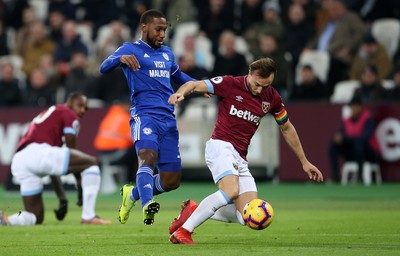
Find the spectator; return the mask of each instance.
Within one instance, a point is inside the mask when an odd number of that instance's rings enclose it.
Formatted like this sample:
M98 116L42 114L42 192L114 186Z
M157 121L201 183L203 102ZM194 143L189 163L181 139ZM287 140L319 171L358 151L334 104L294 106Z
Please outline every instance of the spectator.
M139 24L140 18L143 13L148 10L151 9L153 0L122 0L123 3L121 9L122 14L123 12L122 18L125 22L131 29L131 37L135 36L136 30ZM94 0L92 1L95 3L98 1Z
M290 0L288 1L292 3L290 4L300 5L304 11L305 13L305 20L310 23L315 25L316 21L317 12L320 7L318 2L322 1L304 0Z
M286 59L283 50L279 48L279 45L275 36L271 34L264 34L259 37L259 42L261 51L259 56L268 57L274 60L276 64L279 68L279 73L278 71L272 84L276 90L277 89L282 97L286 99L288 95L288 82L291 81L290 76L290 63Z
M99 28L113 21L118 19L118 10L117 1L113 0L104 0L100 1L96 0L84 0L80 5L85 11L85 15L83 18L84 23L90 26L92 30L92 40L96 40L97 38ZM130 6L127 8L131 8Z
M84 53L87 57L88 53L88 49L86 45L81 41L80 36L77 32L76 25L75 21L71 20L64 22L62 30L62 40L58 42L54 56L54 61L59 67L60 72L65 75L69 72L67 64L71 59L73 53L78 52Z
M4 23L4 27L8 28L12 28L16 30L18 30L23 24L22 20L23 14L23 10L29 7L29 1L27 0L13 0L11 1L3 1L3 7L4 9L2 15L1 13Z
M301 70L301 78L302 82L300 84L293 86L293 92L290 98L293 101L310 101L321 102L327 100L326 94L326 90L325 86L321 81L316 75L311 65L304 65Z
M362 72L364 67L368 65L373 65L377 67L378 75L379 79L383 79L387 78L389 74L392 69L392 63L389 56L386 51L384 47L379 43L375 39L372 34L368 33L364 38L358 54L353 61L350 74L350 79L355 80L360 80Z
M386 101L393 102L400 102L400 65L397 65L394 70L393 79L394 87L387 90L385 94L385 103Z
M70 69L68 73L65 78L65 96L67 96L71 93L78 90L83 91L86 95L89 90L92 83L93 85L95 78L88 73L87 70L88 66L88 62L87 58L85 54L80 52L76 52L72 54L69 64Z
M365 109L361 98L357 97L354 97L349 104L351 112L349 117L343 120L339 128L338 132L336 132L329 147L329 154L331 166L331 173L332 181L337 182L340 180L339 161L341 157L346 161L356 161L359 165L360 170L364 161L374 162L375 163L379 161L379 148L374 135L375 123L371 113Z
M207 68L209 62L210 64L210 56L213 54L207 50L196 46L196 40L198 40L198 36L196 35L186 35L183 40L183 54L185 54L189 52L193 54L195 58L196 66L203 68Z
M329 96L333 91L334 86L337 82L348 79L348 75L352 61L359 48L359 46L366 31L365 25L356 13L348 10L343 0L324 0L324 6L330 19L319 34L308 43L307 48L320 50L329 53L330 57L330 67L328 77L328 90Z
M24 50L26 49L29 42L30 35L29 34L29 27L38 20L34 9L30 7L23 10L23 24L16 32L15 44L14 48L14 52L19 55L22 56Z
M252 25L244 32L244 37L249 46L249 49L253 56L257 56L260 55L259 40L259 35L267 34L274 35L277 40L281 40L282 36L283 36L284 26L280 18L280 8L279 3L275 0L268 0L264 2L262 9L263 11L263 20Z
M107 104L112 104L112 102L119 98L123 95L129 95L129 91L127 83L122 69L116 69L106 74L101 74L99 77L95 78L95 82L90 85L87 96L90 98L94 98L99 99L103 101ZM112 84L112 86L109 85Z
M75 4L71 3L70 0L50 0L48 6L48 13L51 13L55 11L62 13L66 18L68 20L75 20L76 18L76 8Z
M62 39L63 38L62 33L62 28L64 23L66 19L63 13L59 11L55 10L49 12L48 19L49 31L50 31L49 35L50 37L54 42L59 43Z
M205 68L199 67L196 63L195 57L193 53L191 52L185 52L180 58L179 56L179 60L178 64L181 70L191 77L195 79L200 80L205 79L209 77L209 74ZM186 100L182 102L179 106L177 114L177 117L181 117L184 114L187 107L190 103L193 98L199 97L203 97L203 95L201 94L191 94L185 97ZM177 90L180 86L174 85L174 90Z
M98 37L96 42L98 46L97 58L100 62L106 58L116 50L119 46L123 44L123 42L131 40L130 39L129 34L125 35L124 32L125 25L119 20L114 20L108 25L106 26L109 26L108 31L109 29L109 33L104 33L98 32L100 33Z
M34 69L39 68L40 60L41 56L48 54L54 54L55 48L55 44L52 40L48 38L46 28L44 24L40 21L35 21L30 25L29 30L29 41L26 48L22 50L23 65L22 69L28 77Z
M197 17L197 10L192 0L167 0L165 1L159 1L157 2L162 2L162 7L158 8L158 7L153 6L153 8L158 9L163 9L171 26L172 32L173 30L177 24L187 22L191 22L196 21ZM153 5L154 3L156 1L153 1ZM186 11L181 11L184 10Z
M120 182L128 183L134 181L134 175L137 168L137 161L135 149L133 144L129 122L130 118L130 108L131 104L129 98L123 98L109 108L106 115L102 120L100 124L94 141L94 145L99 154L99 158L102 165L105 163L104 159L109 157L110 161L109 165L123 165L127 174L128 180L120 180Z
M366 103L378 103L382 102L385 92L385 90L381 83L381 81L378 76L378 72L377 68L373 65L369 65L364 68L362 73L361 80L361 86L354 91L354 96L360 97L362 101Z
M315 33L313 24L306 20L305 12L303 8L300 4L293 4L289 6L288 13L288 22L285 27L283 44L285 50L291 54L292 60L291 62L292 66L291 72L294 73L301 53L305 47L308 41L313 37Z
M399 18L399 14L400 8L399 10L400 5L398 0L385 0L383 5L381 1L373 0L375 1L367 0L359 0L357 1L346 1L349 3L349 7L354 11L359 14L359 15L367 26L370 26L375 20L383 18Z
M239 75L243 75L247 73L247 66L248 66L246 61L245 56L237 52L235 47L236 35L232 31L226 30L220 35L219 42L219 50L215 60L214 67L211 76L229 75L233 75L235 74Z
M49 106L55 104L55 93L50 87L48 83L48 79L43 69L37 68L31 72L28 83L29 87L27 95L26 106L42 107Z
M261 22L263 18L263 13L262 8L264 0L244 0L239 4L240 14L235 23L235 31L239 34L243 34L245 30L255 23L257 22Z
M22 104L22 93L19 87L18 81L14 75L14 68L11 63L7 63L0 66L0 107L8 107L17 106Z
M212 51L215 55L218 51L218 44L220 36L224 30L233 30L234 18L234 6L233 1L225 0L208 0L206 1L194 1L197 5L199 12L197 16L201 32L205 34L212 42Z
M43 70L48 80L49 85L54 91L58 89L63 83L63 82L54 63L53 55L51 54L45 54L40 57L39 66L39 68ZM65 99L63 97L60 101L60 102Z

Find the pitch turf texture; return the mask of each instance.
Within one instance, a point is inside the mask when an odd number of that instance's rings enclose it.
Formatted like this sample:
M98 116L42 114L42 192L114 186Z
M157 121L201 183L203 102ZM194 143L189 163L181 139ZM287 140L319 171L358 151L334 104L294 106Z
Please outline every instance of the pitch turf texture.
M65 220L61 222L56 220L52 211L58 204L53 193L45 192L46 215L44 224L30 227L0 227L0 255L174 255L205 255L209 256L238 255L244 256L271 255L400 255L400 184L388 184L366 187L359 185L345 186L326 184L258 184L260 195L271 203L275 211L275 219L268 229L261 231L252 230L237 224L228 224L209 220L196 230L194 238L198 245L174 245L169 242L168 228L171 221L178 213L182 200L192 198L198 202L207 195L215 191L215 187L208 183L183 183L179 190L162 195L157 198L162 206L153 226L144 226L141 214L140 207L135 206L127 223L121 226L117 219L117 211L120 201L119 193L98 196L97 213L104 218L114 220L111 226L86 226L79 224L81 210L75 204L76 192L68 192L69 204L69 211ZM22 202L17 192L8 192L0 187L0 208L10 213L21 210Z

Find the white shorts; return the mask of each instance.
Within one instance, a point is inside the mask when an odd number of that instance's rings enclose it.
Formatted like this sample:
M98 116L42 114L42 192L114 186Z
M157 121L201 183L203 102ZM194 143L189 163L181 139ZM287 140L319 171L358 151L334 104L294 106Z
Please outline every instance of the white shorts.
M21 196L27 196L39 194L43 191L42 177L49 175L53 175L58 176L65 175L68 169L70 154L68 148L51 146L44 143L40 144L36 143L31 143L13 156L11 164L11 171L13 175L20 183Z
M255 181L249 170L247 161L243 159L240 155L235 149L232 144L221 140L209 139L206 144L205 155L206 163L211 172L214 182L216 183L222 178L226 176L231 174L239 176L239 182L240 190L239 194L242 194L246 192L257 192Z

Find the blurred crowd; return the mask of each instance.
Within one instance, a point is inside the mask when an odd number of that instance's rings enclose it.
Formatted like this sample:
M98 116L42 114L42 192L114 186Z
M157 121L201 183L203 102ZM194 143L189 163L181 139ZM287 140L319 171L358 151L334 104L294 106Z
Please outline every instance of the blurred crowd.
M391 101L400 102L400 1L394 0L155 0L0 0L0 107L29 106L47 106L64 101L70 91L80 90L89 96L92 106L107 106L129 94L122 71L118 69L109 74L101 75L98 70L99 64L124 42L137 40L140 36L137 28L141 13L154 7L166 14L170 27L165 41L173 50L180 68L194 78L201 79L219 75L245 75L248 71L248 63L262 56L272 57L278 64L278 73L273 84L280 92L285 101L331 102L337 84L349 80L358 82L357 86L349 93L357 95L365 102L377 103ZM322 54L323 58L307 58L311 53Z

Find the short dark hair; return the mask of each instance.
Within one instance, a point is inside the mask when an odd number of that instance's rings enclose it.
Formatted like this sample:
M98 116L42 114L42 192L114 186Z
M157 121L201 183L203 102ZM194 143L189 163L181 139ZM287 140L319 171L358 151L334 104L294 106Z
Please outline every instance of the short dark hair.
M151 9L146 11L141 15L140 22L140 24L147 24L152 22L154 18L162 18L166 19L166 16L162 13L159 11L155 9Z
M67 102L70 101L74 100L80 97L85 97L87 96L83 94L83 93L79 91L75 91L73 92L72 92L68 95L67 100Z
M250 71L251 75L254 71L258 71L258 75L264 78L266 78L273 74L276 76L277 72L277 67L275 63L271 58L265 57L263 58L261 58L251 63L249 67L250 69Z

